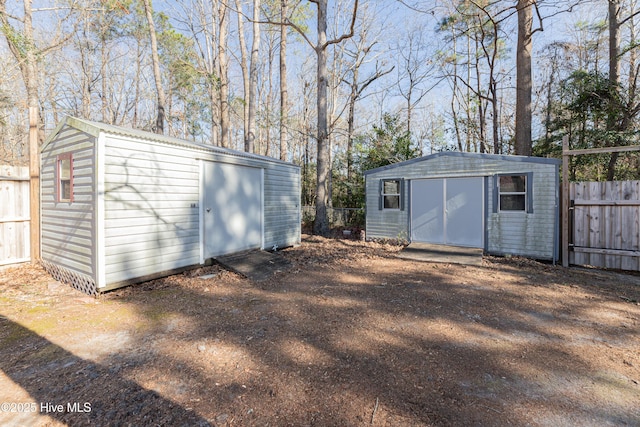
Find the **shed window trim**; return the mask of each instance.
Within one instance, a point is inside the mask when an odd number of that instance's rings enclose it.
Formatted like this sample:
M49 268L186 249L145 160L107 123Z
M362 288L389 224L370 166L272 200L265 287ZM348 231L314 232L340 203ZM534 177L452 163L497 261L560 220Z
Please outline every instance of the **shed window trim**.
M380 179L379 202L379 210L404 210L404 179L398 178L394 178L390 179Z
M495 175L495 189L494 212L511 213L516 213L520 212L529 213L533 213L533 194L532 190L533 176L533 172L522 173L500 174ZM508 180L505 178L522 178Z
M56 198L57 202L66 202L71 203L74 199L73 177L74 173L73 158L72 153L65 153L57 156L56 163Z

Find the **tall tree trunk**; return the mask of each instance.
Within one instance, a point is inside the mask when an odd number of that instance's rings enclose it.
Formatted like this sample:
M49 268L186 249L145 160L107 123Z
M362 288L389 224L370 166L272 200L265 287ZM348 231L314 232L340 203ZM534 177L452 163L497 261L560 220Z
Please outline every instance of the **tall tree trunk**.
M357 81L359 72L359 68L355 68L353 74L353 80L351 84L351 92L349 98L347 123L348 127L347 134L347 149L346 153L347 169L347 200L349 204L350 207L352 203L352 186L351 188L353 172L353 143L354 133L355 111L355 106L358 95L358 85Z
M240 0L235 0L236 9L238 10L238 36L240 47L240 66L242 74L244 100L243 105L243 137L245 150L249 143L249 114L250 92L250 83L248 61L248 55L244 27L244 17L243 8Z
M328 136L328 128L327 115L328 111L327 96L328 83L327 48L332 44L337 44L346 39L353 37L359 1L355 0L349 32L335 39L327 40L327 0L311 0L317 7L317 42L314 48L317 58L317 172L316 195L316 214L313 226L314 234L329 235L328 202L330 197L329 182L331 170L330 161L330 142ZM308 40L307 35L302 35Z
M214 83L208 83L208 93L211 106L210 116L211 122L211 144L215 146L219 145L220 138L219 129L220 128L219 124L220 112L218 106L219 96ZM212 81L213 79L211 76L210 78Z
M620 5L619 0L609 0L608 7L609 50L609 90L611 94L616 93L618 88L619 72L619 31L620 25L618 20L618 16L620 11ZM617 129L617 116L620 106L614 101L615 97L611 97L609 104L609 108L607 120L607 130L612 131L623 129ZM618 153L612 153L607 168L607 181L613 181L615 174L615 167L618 157Z
M515 155L531 156L532 152L532 137L531 133L532 111L532 75L531 66L532 44L532 28L533 16L532 7L534 0L518 0L517 8L518 26L518 33L516 66L517 70L516 93L515 147Z
M451 101L450 105L451 107L453 121L457 144L460 152L464 151L462 143L461 132L459 124L458 114L457 109L455 104L457 91L458 91L458 81L457 74L458 70L457 49L457 37L455 29L455 26L451 26L452 30L453 54L452 52L453 64L453 85Z
M471 36L467 33L467 67L466 65L467 74L466 97L465 101L466 123L466 151L469 152L471 151L472 141L472 136L470 126L470 124L474 122L475 118L472 117L471 100L471 65L470 67L472 55L471 48Z
M221 133L220 138L220 145L223 147L229 147L230 143L229 139L230 119L229 92L229 80L228 75L229 63L227 51L228 44L229 24L228 20L229 16L229 10L224 2L220 2L218 10L219 20L218 55L219 73L219 79L220 129Z
M318 36L316 49L317 61L317 172L316 195L316 213L313 228L315 234L326 236L329 232L328 207L329 198L328 189L330 170L330 148L328 136L327 115L327 99L328 79L327 56L327 0L317 0L317 30Z
M500 154L501 150L499 138L500 117L498 111L499 107L498 102L498 91L497 82L495 77L496 71L496 65L499 48L499 29L498 25L495 21L491 20L493 35L491 54L487 54L487 59L490 70L489 77L489 91L490 97L489 101L492 105L492 134L494 154ZM483 40L483 50L486 51Z
M91 94L92 68L92 61L90 55L91 48L88 36L87 37L88 25L86 18L85 20L81 32L78 36L78 46L80 57L80 66L82 71L81 88L82 108L80 113L79 113L82 118L89 119L91 111Z
M628 85L628 98L630 101L635 99L637 87L636 86L636 72L637 50L632 48L629 52L629 64ZM630 6L632 17L629 24L629 38L632 45L636 43L635 19L633 18L636 8L636 1L632 1Z
M108 114L108 103L107 88L108 88L106 75L108 62L108 52L106 40L104 36L101 39L101 107L101 120L105 123L114 124L114 118Z
M259 51L260 43L260 24L258 23L260 16L260 0L254 0L253 15L253 37L251 54L250 75L249 97L248 101L249 105L248 118L249 133L245 145L245 152L254 152L256 135L256 115L258 99L257 98L258 72Z
M555 70L557 69L558 55L556 48L554 48L551 59L551 63L550 70L549 79L547 87L545 114L545 145L550 144L551 132L552 117L553 97L552 99L555 80Z
M499 137L499 124L500 120L498 100L497 93L497 84L494 78L492 76L491 90L491 99L493 120L492 123L492 134L494 147L493 154L501 154L501 149Z
M258 142L263 141L264 145L264 151L260 145L256 152L259 153L263 152L265 156L271 156L272 143L271 139L272 135L273 122L272 117L272 109L274 102L274 87L271 83L274 71L274 63L276 51L275 45L277 40L274 33L269 34L267 52L268 59L267 60L267 69L266 79L263 79L263 87L266 83L266 95L264 105L264 111L265 123L261 128L259 127L260 134L257 138Z
M221 113L218 80L216 77L219 71L219 64L216 60L219 35L218 33L220 20L219 14L220 10L217 6L216 0L209 0L211 8L210 10L213 17L210 30L205 33L206 51L203 55L205 68L207 73L207 86L211 107L210 111L211 117L211 144L217 146L221 144L220 140L221 134L220 128L221 126ZM202 7L203 12L205 7Z
M286 137L287 133L288 103L287 72L286 58L287 52L287 26L281 24L280 29L280 48L279 67L280 89L280 137L279 141L280 151L280 160L287 160L287 141ZM287 4L288 0L281 0L281 22L286 22L288 11Z
M414 84L411 81L410 86L406 97L407 105L407 131L410 135L411 134L411 130L412 108L412 96Z
M157 116L154 131L159 134L164 134L165 104L166 100L162 82L160 67L160 62L158 52L157 38L152 9L151 0L143 0L147 20L149 28L154 77L157 94Z
M140 80L142 64L142 53L141 44L139 38L136 41L136 75L135 82L134 105L134 109L132 121L132 127L137 129L138 123L139 102L140 98Z
M479 153L486 153L486 111L485 107L486 103L482 95L482 84L479 60L481 58L476 54L475 60L476 82L477 86L476 91L478 102L479 147ZM475 45L476 52L479 52L479 40L475 39Z
M200 55L200 72L206 77L206 86L208 98L210 119L210 144L216 146L220 144L220 121L221 113L220 108L219 85L220 82L218 56L219 36L220 22L221 20L219 15L222 11L217 0L198 0L190 2L195 8L194 14L197 18L195 28L202 28L201 37L194 36Z

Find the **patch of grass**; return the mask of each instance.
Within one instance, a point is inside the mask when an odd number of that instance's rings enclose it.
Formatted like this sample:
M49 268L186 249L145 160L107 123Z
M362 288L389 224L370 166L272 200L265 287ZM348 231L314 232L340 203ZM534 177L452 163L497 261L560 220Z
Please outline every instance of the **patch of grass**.
M34 362L48 362L56 360L68 354L66 351L55 344L50 343L30 353L24 358L25 361Z
M31 334L21 326L12 322L6 322L2 327L3 334L0 337L0 351L14 346L19 341L30 336ZM2 323L5 323L5 319L1 319Z

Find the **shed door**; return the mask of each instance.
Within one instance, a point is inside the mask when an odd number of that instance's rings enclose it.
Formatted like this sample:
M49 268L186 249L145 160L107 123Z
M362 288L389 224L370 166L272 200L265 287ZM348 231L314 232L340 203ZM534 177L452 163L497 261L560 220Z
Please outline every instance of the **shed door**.
M261 169L243 166L211 162L204 162L203 188L204 256L208 258L254 248L262 248L262 224L263 218L262 205L262 173Z
M411 185L411 241L439 244L482 248L484 232L484 214L483 203L484 197L482 176L469 178L453 178L412 180Z

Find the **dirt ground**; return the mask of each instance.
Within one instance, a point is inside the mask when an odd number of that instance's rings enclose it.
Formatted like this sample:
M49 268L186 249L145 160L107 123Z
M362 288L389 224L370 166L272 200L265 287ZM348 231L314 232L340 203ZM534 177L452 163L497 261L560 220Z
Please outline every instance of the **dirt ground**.
M518 258L485 258L481 267L407 261L394 257L400 246L305 236L301 246L280 252L291 261L291 267L262 282L253 282L215 266L111 292L95 300L55 281L39 268L28 266L0 270L0 426L62 425L283 426L492 426L587 426L640 425L640 275L606 271L561 267ZM198 278L205 273L216 274L212 279Z

